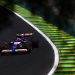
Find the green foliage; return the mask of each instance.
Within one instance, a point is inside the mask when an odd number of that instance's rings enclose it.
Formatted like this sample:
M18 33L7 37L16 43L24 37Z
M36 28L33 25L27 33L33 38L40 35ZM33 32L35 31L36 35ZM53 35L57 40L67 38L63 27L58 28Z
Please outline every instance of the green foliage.
M5 0L0 0L0 5L3 5L7 2Z

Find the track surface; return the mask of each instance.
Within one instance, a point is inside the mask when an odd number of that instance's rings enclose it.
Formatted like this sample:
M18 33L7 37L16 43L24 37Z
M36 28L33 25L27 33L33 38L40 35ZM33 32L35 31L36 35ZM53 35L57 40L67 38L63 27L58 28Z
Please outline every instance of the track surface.
M5 20L4 22L0 22L0 27L1 25L0 29L1 27L0 34L0 42L9 41L14 39L17 33L20 33L31 32L35 33L35 35L39 40L39 48L35 49L34 48L31 54L20 55L12 56L0 56L0 75L47 75L50 70L51 70L54 63L54 52L52 48L46 40L35 30L31 27L25 22L17 16L13 14L13 13L9 11L4 8L0 7L0 15L2 16L1 18L3 17L2 14L4 13L8 16L5 16L4 14L4 19L0 19L1 21Z

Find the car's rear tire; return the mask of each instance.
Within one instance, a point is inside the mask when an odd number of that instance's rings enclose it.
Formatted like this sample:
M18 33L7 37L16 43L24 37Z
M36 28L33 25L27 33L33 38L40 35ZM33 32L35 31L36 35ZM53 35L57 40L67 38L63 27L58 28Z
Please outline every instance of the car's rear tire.
M26 42L22 44L22 48L24 48L28 50L27 52L31 52L32 50L32 43L30 42Z
M33 38L32 41L32 47L34 48L38 48L39 47L39 43L37 39L38 38Z

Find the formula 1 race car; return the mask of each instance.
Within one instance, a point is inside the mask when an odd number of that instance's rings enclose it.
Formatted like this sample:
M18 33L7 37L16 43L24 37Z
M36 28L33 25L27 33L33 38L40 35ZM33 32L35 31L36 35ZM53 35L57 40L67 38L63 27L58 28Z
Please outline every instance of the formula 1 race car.
M17 34L15 40L11 41L10 42L5 44L5 46L0 46L0 52L1 56L3 54L18 54L30 52L29 53L31 52L33 48L38 48L38 40L34 37L33 33L26 33L24 34Z

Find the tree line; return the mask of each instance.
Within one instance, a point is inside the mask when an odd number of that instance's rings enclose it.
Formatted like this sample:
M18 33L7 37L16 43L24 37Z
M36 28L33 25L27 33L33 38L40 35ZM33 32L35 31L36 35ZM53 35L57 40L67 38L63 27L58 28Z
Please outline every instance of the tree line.
M0 0L0 5L4 5L3 6L11 8L13 11L14 9L14 4L18 2L22 2L22 1L28 4L26 5L31 9L29 10L33 13L31 14L37 14L41 13L41 15L43 15L45 19L48 19L50 15L51 17L53 14L53 16L61 18L65 20L72 19L73 18L74 20L75 16L75 0Z

